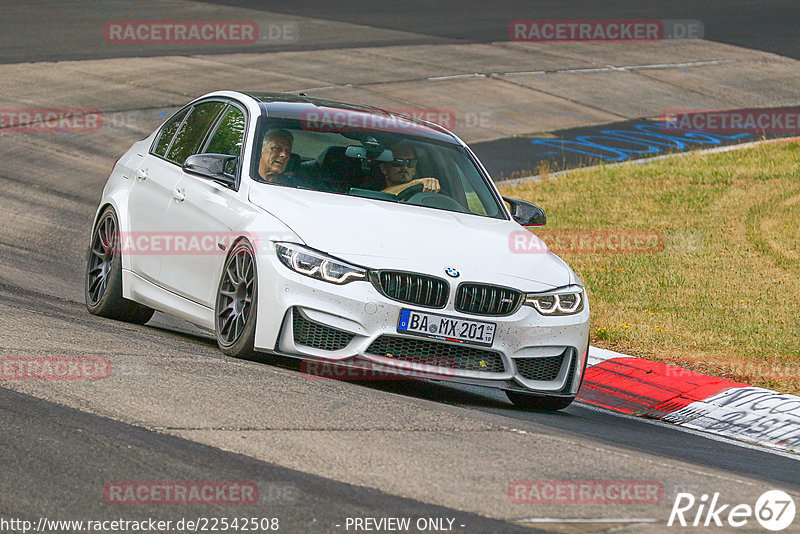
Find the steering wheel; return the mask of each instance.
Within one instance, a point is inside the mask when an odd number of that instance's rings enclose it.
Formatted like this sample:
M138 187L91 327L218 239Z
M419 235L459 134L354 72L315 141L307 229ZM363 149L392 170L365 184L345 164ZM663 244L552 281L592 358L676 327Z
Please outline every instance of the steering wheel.
M413 196L418 193L422 192L424 189L424 184L419 183L405 189L396 195L398 201L402 202L407 201Z

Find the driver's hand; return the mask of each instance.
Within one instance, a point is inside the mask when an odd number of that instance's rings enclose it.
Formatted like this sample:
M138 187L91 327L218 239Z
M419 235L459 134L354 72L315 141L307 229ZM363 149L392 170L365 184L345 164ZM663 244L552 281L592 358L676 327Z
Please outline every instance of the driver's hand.
M423 192L428 192L437 193L440 191L441 187L438 180L434 178L430 177L414 179L409 185L422 184L423 186Z

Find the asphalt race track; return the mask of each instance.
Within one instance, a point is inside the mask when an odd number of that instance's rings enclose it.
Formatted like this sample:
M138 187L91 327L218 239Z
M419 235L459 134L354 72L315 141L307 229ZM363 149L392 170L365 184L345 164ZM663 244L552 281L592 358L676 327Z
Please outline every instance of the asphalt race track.
M360 0L344 3L313 2L267 3L256 0L215 0L208 2L150 2L139 4L132 2L95 2L90 9L77 3L37 2L33 5L23 0L8 0L5 15L0 24L2 28L0 58L3 62L153 55L161 55L164 51L149 46L127 49L87 46L87 35L74 31L75 26L93 20L123 19L186 18L201 4L215 5L268 12L272 20L298 20L302 17L360 25L361 31L344 31L346 27L335 27L329 32L321 29L312 42L268 43L253 47L247 51L264 51L361 46L365 44L414 44L432 42L487 42L508 40L508 21L518 19L695 19L703 22L705 39L779 54L800 60L800 45L796 38L796 23L800 18L800 5L792 0L765 0L758 2L731 0L648 2L621 0L600 3L589 0L548 0L533 2L522 0L501 0L488 6L479 0L427 2L423 0L404 2L401 8L389 0L366 1ZM194 45L195 53L219 53L219 46ZM366 28L388 30L373 35Z
M4 483L0 491L3 507L0 511L3 517L37 517L46 510L50 519L77 519L83 517L104 520L118 519L119 509L95 497L108 481L145 480L193 480L258 481L260 514L280 520L280 530L291 532L330 531L346 517L451 517L455 525L469 525L469 532L530 532L526 528L386 494L375 490L357 487L283 468L213 448L88 414L0 388L0 421L4 430L1 438ZM143 506L124 514L125 519L141 521L151 517L177 522L188 515L186 508ZM221 517L235 513L230 506L198 506L191 509L191 517ZM64 476L50 479L54 469L80 472L80 476Z
M135 140L148 134L170 110L198 95L197 88L214 84L216 63L201 56L233 51L196 47L168 52L186 57L163 60L166 49L96 47L74 29L103 18L134 18L137 9L127 2L15 4L7 6L0 41L0 107L94 107L121 113L136 110L136 120L87 134L0 132L0 356L108 356L113 367L109 379L92 381L0 381L0 519L65 520L221 518L237 516L279 518L282 532L355 532L347 518L434 518L455 532L670 532L666 524L678 493L719 495L721 503L753 505L766 490L784 489L800 504L800 458L577 404L557 414L515 410L500 393L473 387L413 382L349 382L309 378L292 359L233 360L218 351L212 334L159 313L146 326L124 324L89 315L83 301L84 261L92 217L113 161ZM237 2L237 9L267 11L319 29L312 42L237 50L245 67L248 53L316 49L346 56L349 48L484 43L506 39L509 18L576 18L565 2L524 3L507 0L492 7L479 2L391 4L387 2L313 5L300 3L262 8L259 2ZM667 5L621 1L603 9L595 2L579 3L581 18L671 18L704 20L707 39L800 59L795 23L800 17L796 2L674 2ZM108 502L103 488L124 481L244 481L258 486L256 504L200 506L122 505ZM660 485L664 494L655 502L627 504L516 503L509 497L509 487L516 481L646 481ZM239 16L224 2L148 2L147 14L174 19ZM286 69L275 85L287 90L302 90L318 79ZM169 77L172 65L195 69L197 78ZM395 70L423 68L427 65L386 59ZM30 63L91 58L100 63ZM740 532L764 532L753 518ZM496 172L510 172L528 163L522 162ZM358 69L367 84L370 70ZM560 130L579 136L579 127Z

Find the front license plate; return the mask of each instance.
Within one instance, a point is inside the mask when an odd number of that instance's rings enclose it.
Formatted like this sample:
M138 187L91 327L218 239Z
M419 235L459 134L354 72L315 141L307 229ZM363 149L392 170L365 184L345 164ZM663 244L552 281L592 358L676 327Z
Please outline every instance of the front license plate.
M403 309L400 314L397 331L401 333L413 334L447 341L462 342L488 346L492 345L496 325L492 323L451 317L435 314Z

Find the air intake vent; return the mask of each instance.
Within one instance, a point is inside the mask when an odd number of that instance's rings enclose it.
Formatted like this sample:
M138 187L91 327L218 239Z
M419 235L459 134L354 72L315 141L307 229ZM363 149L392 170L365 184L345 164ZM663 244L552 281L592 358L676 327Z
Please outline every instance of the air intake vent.
M318 323L307 318L295 308L293 310L293 333L295 344L322 350L331 351L339 350L345 348L356 335L346 332Z
M559 373L566 352L561 355L550 357L527 358L515 359L518 374L524 378L529 380L544 381L552 381L556 379Z
M382 294L393 300L425 307L436 308L442 308L446 305L449 294L449 285L445 280L421 274L396 271L380 271L373 278L373 282Z
M457 291L455 307L458 311L466 313L491 316L502 316L511 314L516 310L522 300L522 293L512 289L491 285L472 283L464 283L459 286Z
M381 335L366 349L367 353L418 364L479 372L496 373L504 373L505 367L502 358L498 353L461 345L454 345L424 340L419 340L386 335Z

